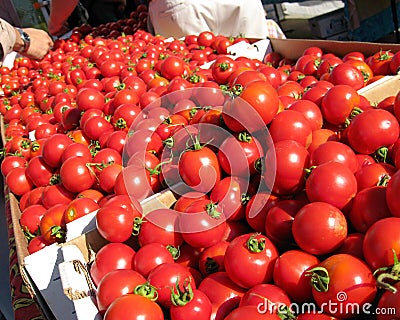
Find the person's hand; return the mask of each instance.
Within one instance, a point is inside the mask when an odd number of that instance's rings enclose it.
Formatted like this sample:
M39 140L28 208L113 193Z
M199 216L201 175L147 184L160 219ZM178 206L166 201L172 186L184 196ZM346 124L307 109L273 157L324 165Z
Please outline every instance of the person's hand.
M50 49L53 45L53 41L49 34L43 30L34 28L24 28L23 30L29 35L30 39L30 45L27 51L20 53L23 55L32 59L36 60L40 60L48 53ZM14 48L18 52L24 45L24 44L21 38L18 34Z

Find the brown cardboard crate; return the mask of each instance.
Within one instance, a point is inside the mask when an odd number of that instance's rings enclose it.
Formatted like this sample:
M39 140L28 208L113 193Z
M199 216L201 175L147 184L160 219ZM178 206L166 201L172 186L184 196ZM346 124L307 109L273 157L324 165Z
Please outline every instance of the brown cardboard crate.
M72 295L65 294L65 285L62 281L63 274L71 274L71 270L70 266L78 260L84 266L89 262L92 254L100 249L107 241L101 237L97 230L92 228L89 232L82 234L63 244L53 244L29 256L27 245L27 241L20 227L19 220L21 213L19 207L17 198L12 194L10 194L10 200L13 226L15 235L16 248L18 257L19 265L25 283L32 296L38 303L46 319L68 320L81 319L89 320L92 319L101 319L97 313L93 299L90 295L88 286L88 292L77 295ZM141 203L144 215L152 210L164 207L171 207L176 200L175 194L169 190L165 190L146 199ZM74 283L74 278L79 279L75 282L81 285L85 285L85 279L79 278L83 275L77 273L70 276L68 281ZM95 216L90 220L84 223L95 227ZM80 296L80 299L74 300L70 297ZM72 287L69 293L75 291ZM77 227L80 231L82 226ZM79 219L74 221L77 224ZM60 271L63 267L64 271Z
M314 46L320 47L323 51L335 54L341 57L350 52L355 51L359 51L365 54L366 56L371 55L382 50L389 50L394 53L400 50L400 44L382 43L347 41L321 40L316 39L270 39L271 43L271 48L269 49L274 51L289 59L295 59L299 58L306 48Z

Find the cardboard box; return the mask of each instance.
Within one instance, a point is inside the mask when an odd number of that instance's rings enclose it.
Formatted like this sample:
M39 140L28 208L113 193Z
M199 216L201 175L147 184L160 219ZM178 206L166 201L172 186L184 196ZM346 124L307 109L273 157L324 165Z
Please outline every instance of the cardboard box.
M55 319L60 320L95 320L100 319L93 297L93 289L85 276L84 270L91 259L93 252L97 252L107 241L102 238L95 227L95 213L88 215L86 219L73 221L73 226L68 226L68 232L72 233L68 237L71 241L61 244L53 244L33 254L29 255L27 247L27 241L20 227L19 220L21 214L16 197L10 193L10 200L12 219L20 271L27 286L32 296L37 302L44 316L49 320ZM161 207L171 207L176 198L172 191L166 190L144 200L141 204L144 214ZM85 232L79 235L80 231Z
M344 32L348 30L348 23L346 18L344 14L344 9L340 9L309 19L308 21L311 32L313 35L319 38L326 38L330 36Z
M400 44L366 42L350 41L337 41L313 39L270 39L271 42L268 50L278 52L283 56L290 59L295 59L299 58L306 48L314 46L320 47L323 51L333 53L341 57L350 52L355 51L359 51L365 54L366 56L371 55L382 50L389 50L394 53L400 50Z

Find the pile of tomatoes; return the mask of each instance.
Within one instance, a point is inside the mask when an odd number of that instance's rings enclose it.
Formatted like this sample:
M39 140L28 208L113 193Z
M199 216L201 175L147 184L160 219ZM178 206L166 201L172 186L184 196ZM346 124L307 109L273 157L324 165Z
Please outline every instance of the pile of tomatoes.
M385 75L398 73L400 54L387 51L366 57L360 52L351 52L342 58L312 46L294 62L274 53L267 54L263 60L228 56L226 48L244 38L232 39L207 32L170 40L138 30L132 33L101 37L89 32L74 32L70 39L56 41L55 47L41 62L17 57L13 69L0 67L0 109L4 123L4 158L0 166L7 188L18 197L21 212L20 225L27 237L29 253L33 253L51 244L64 242L68 223L96 210L97 231L108 242L97 253L88 270L97 289L96 299L99 310L106 320L123 319L234 319L397 319L400 315L400 276L398 258L400 251L400 202L397 195L400 188L400 142L399 138L400 94L388 97L375 106L356 91ZM152 195L172 189L177 199L173 206L144 212L141 204Z

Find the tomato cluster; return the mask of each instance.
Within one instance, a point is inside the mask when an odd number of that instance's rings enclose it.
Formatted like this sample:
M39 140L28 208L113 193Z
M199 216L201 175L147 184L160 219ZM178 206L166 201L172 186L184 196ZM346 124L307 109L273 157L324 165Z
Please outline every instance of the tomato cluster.
M56 43L56 47L40 62L18 56L11 70L5 67L0 68L1 99L0 108L4 123L4 155L1 170L9 190L19 198L21 226L27 237L29 253L33 253L52 243L65 241L66 224L96 210L97 231L109 243L98 251L89 271L97 290L97 304L104 319L187 319L193 315L201 319L340 319L372 317L364 307L381 308L377 320L393 319L393 308L400 314L399 272L400 238L400 202L397 196L400 185L400 150L399 146L400 94L392 96L374 106L356 91L385 75L398 73L400 53L379 52L368 58L358 51L339 57L315 47L307 49L299 59L291 61L274 53L267 54L263 60L227 56L227 47L243 38L232 39L206 32L171 41L138 29L124 34L110 34L107 38L88 32ZM141 201L170 188L178 197L172 207L143 212ZM303 307L315 306L314 311Z

